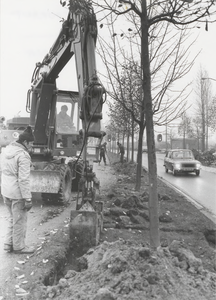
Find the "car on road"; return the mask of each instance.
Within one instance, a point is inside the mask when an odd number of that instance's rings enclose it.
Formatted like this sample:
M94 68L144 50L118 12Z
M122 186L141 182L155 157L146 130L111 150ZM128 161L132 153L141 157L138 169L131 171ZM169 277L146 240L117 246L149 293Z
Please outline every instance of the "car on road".
M194 156L192 151L188 149L171 149L173 150L168 150L164 159L164 165L166 173L170 170L173 174L175 177L177 174L184 173L194 173L198 176L200 175L201 165L201 163L197 160L195 160Z

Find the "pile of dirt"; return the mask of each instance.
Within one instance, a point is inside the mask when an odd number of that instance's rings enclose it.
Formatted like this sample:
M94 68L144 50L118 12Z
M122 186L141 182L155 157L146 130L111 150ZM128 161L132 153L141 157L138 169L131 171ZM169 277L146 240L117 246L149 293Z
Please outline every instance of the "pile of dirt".
M157 299L183 299L198 300L215 299L216 287L216 274L204 270L200 259L196 258L190 250L186 248L182 242L174 241L167 247L161 247L153 253L147 245L123 240L121 239L113 243L104 242L94 249L90 249L87 254L79 258L79 268L80 272L73 270L69 270L63 278L59 280L57 285L47 287L43 295L43 299L82 300L124 300Z

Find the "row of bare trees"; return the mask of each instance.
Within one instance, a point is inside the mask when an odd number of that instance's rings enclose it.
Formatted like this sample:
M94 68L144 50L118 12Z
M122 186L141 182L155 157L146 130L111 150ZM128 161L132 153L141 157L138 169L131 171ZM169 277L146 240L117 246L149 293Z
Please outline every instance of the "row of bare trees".
M140 60L141 47L140 42L141 38L138 39L130 29L129 34L116 34L112 19L110 22L109 33L111 37L111 41L100 37L99 42L100 46L99 53L107 71L107 75L104 80L107 81L108 91L111 99L110 104L110 120L115 126L117 130L127 137L131 136L133 141L134 132L139 128L139 148L142 149L142 143L144 130L146 125L143 93L142 86L142 70ZM185 29L179 32L169 30L170 24L163 26L163 23L158 33L156 25L152 32L152 38L149 38L150 52L151 75L152 81L152 90L153 120L154 124L161 126L167 124L180 117L187 107L188 88L189 84L181 90L171 90L177 80L182 78L186 74L187 74L193 65L196 55L192 60L188 60L188 52L194 41L187 43L187 47L182 47L182 44L186 42L189 37ZM139 190L141 185L141 176L142 156L140 156L137 169L137 174L136 189ZM157 33L163 36L163 41L159 43L155 37ZM127 42L128 47L123 46Z
M185 105L184 101L187 96L184 89L178 92L176 97L172 89L175 81L182 77L191 69L193 62L188 60L187 55L190 46L186 46L186 35L204 21L206 30L209 22L214 21L210 18L216 13L214 0L172 0L168 1L146 0L131 1L127 0L97 0L92 1L98 13L105 13L103 20L99 21L101 29L107 19L107 26L112 38L112 44L105 39L100 39L100 52L104 63L107 69L108 92L111 97L122 109L114 108L115 112L122 110L131 121L130 126L134 126L132 120L139 126L139 135L137 165L137 181L141 179L142 154L142 142L144 129L146 126L148 153L149 187L150 244L152 248L156 248L160 245L158 209L157 174L154 133L154 124L167 124L170 119L178 117ZM119 25L118 21L130 24L126 34L125 28L119 32L115 25ZM131 66L138 66L133 70L133 74L130 78ZM140 183L137 183L136 189L140 189ZM120 39L124 40L124 46L120 43Z

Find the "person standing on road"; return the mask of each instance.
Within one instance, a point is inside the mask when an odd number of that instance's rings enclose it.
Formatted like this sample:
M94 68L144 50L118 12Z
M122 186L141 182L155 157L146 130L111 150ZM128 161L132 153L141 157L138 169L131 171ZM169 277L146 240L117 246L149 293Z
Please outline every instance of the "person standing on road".
M117 142L117 144L119 148L120 158L120 162L123 163L123 160L125 151L124 147L121 143Z
M27 211L31 210L32 204L30 186L30 175L31 159L28 151L34 140L34 136L31 128L29 125L19 136L18 140L9 144L5 149L5 150L2 154L1 165L2 169L1 184L1 192L6 206L9 212L9 220L4 247L4 251L20 254L24 253L29 254L36 250L32 247L27 247L25 244L25 240L27 225Z
M106 149L106 145L107 143L106 142L104 143L100 146L100 156L99 165L102 159L103 159L105 166L106 164L106 151L107 153Z

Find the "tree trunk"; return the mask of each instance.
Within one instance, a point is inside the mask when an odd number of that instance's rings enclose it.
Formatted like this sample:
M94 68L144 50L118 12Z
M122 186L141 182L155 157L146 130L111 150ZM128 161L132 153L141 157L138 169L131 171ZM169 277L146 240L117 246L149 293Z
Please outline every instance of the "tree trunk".
M186 134L185 129L184 127L183 138L183 149L186 149L186 139L185 141L186 137Z
M142 0L142 9L141 28L142 32L141 49L141 64L143 71L143 82L144 102L145 106L146 126L147 137L148 159L149 183L149 207L150 229L150 244L151 248L155 249L160 246L159 227L159 207L158 203L157 180L157 170L155 148L153 118L152 102L151 93L151 86L150 63L149 56L148 33L148 20L147 13L146 0Z
M131 161L134 162L134 121L132 118L132 124L131 139L131 143L132 141L131 146L131 150L132 156L131 157Z
M128 131L127 133L127 163L129 160L130 151L129 142L129 138L130 136Z
M136 191L140 191L141 185L141 180L142 162L142 153L143 135L145 126L144 123L144 109L141 113L141 120L142 120L139 132L138 145L137 160L136 177L136 184L135 189Z

